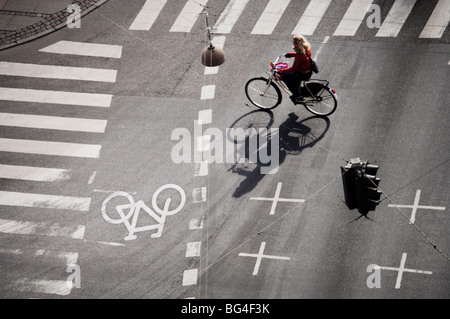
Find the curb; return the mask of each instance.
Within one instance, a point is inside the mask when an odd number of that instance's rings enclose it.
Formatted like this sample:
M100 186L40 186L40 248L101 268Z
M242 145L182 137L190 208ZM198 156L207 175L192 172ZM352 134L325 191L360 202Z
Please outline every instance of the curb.
M23 28L19 30L0 32L0 51L37 39L67 26L67 18L72 14L65 9L58 12L47 16L40 21L32 25ZM96 9L105 3L110 0L76 0L71 3L78 5L81 9L80 17L82 17Z

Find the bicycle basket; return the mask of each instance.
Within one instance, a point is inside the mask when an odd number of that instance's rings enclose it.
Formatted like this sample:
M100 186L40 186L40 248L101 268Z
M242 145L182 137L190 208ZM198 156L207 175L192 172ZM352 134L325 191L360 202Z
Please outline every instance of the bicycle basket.
M278 71L289 68L289 67L288 63L279 62L281 63L277 63L276 66L277 71Z

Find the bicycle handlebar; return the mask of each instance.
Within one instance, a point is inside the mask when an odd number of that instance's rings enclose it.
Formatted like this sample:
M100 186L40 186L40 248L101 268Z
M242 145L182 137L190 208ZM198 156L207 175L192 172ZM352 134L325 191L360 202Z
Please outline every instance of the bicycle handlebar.
M283 56L284 58L286 54L281 54L280 57L279 55L275 61L275 64L279 62L279 61Z

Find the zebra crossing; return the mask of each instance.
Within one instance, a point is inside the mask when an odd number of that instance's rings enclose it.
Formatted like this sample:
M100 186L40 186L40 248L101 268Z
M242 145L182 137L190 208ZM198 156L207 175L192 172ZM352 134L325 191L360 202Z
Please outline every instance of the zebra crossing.
M56 66L58 59L67 55L95 57L99 62L103 59L120 59L122 54L122 46L64 41L61 41L40 50L43 55L50 55L55 65L46 65L0 61L0 77L14 77L20 79L24 86L33 85L38 79L45 79L50 81L45 90L30 89L22 87L4 87L0 85L0 126L4 131L14 127L13 136L0 137L0 238L10 239L16 238L26 242L29 238L35 242L37 238L61 238L78 241L84 240L86 225L58 223L58 211L84 215L90 210L91 198L68 194L47 194L52 191L51 183L72 183L78 173L67 167L42 167L30 165L33 161L33 156L42 156L49 159L48 163L59 163L58 159L64 159L61 165L71 165L66 163L97 160L100 156L102 145L80 142L79 138L75 141L56 141L59 134L64 134L64 139L82 131L87 136L105 134L107 119L80 118L61 116L61 114L42 114L62 107L69 108L84 107L88 109L108 109L112 102L112 95L106 93L66 92L51 89L51 84L61 80L85 82L90 81L110 85L116 82L117 70L67 66ZM0 252L0 259L5 260L20 258L25 260L24 264L39 264L45 258L44 264L56 269L52 263L58 264L59 274L63 278L16 278L12 275L12 289L34 294L38 293L64 295L70 294L72 288L67 279L71 273L66 273L66 268L77 263L78 253L41 250L30 252L15 248L7 248L3 243ZM20 134L21 130L27 130L38 137L40 132L46 132L45 136L52 136L52 140L24 139L14 134ZM31 185L33 192L12 190L7 187L8 182L20 183L39 182ZM26 209L35 209L38 215L35 220L33 215L15 219L8 212L15 209L18 213ZM18 163L8 162L11 154L15 154L14 159L19 158ZM35 114L21 111L26 104ZM85 186L92 181L85 180Z
M325 20L332 6L339 7L343 1L333 0L308 0L306 9L302 12L298 12L299 18L298 22L291 34L301 34L309 36L314 35L321 23ZM373 0L351 0L343 16L339 17L334 16L328 17L333 20L341 19L332 36L355 36L377 1ZM295 0L265 0L269 2L261 2L262 11L250 34L255 35L269 35L273 34L287 12L294 4ZM410 16L414 13L414 9L420 2L416 0L394 0L375 37L388 38L397 37ZM195 24L201 16L202 11L205 6L213 8L217 1L211 0L186 0L185 6L174 20L164 19L164 25L171 25L169 32L190 32ZM442 37L450 21L450 0L437 0L431 15L418 36L420 38L427 38L438 39ZM146 0L144 4L130 26L129 30L150 31L163 11L171 7L171 0ZM212 29L215 34L227 34L231 33L251 1L247 0L229 0ZM422 12L415 12L418 16Z

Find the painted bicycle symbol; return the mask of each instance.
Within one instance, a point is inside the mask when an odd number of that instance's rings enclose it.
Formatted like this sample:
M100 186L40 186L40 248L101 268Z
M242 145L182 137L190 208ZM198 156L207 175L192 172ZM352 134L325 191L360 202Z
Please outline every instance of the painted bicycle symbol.
M126 241L135 240L137 237L135 233L153 230L157 231L150 236L153 238L157 238L161 237L165 222L167 216L175 215L184 207L186 200L186 196L184 190L178 186L173 184L169 184L159 188L154 194L152 198L152 204L153 210L142 201L140 200L136 202L130 194L122 191L115 192L106 198L102 204L101 211L103 218L110 223L115 224L119 224L124 223L129 233L124 239ZM171 198L166 199L163 210L158 206L157 201L158 197L163 191L169 189L174 189L181 195L181 201L177 208L173 210L169 210L171 202ZM127 204L117 205L115 209L120 218L111 218L107 211L107 204L116 197L125 197L128 202ZM137 227L138 218L142 210L144 211L158 223L156 224Z

